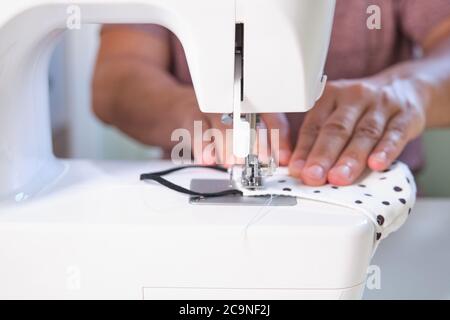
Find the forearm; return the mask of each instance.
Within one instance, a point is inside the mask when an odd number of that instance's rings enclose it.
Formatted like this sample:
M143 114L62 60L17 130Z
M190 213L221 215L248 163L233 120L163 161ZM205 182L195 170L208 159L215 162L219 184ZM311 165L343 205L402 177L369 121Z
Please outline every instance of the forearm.
M192 87L182 85L167 72L159 67L135 57L113 57L109 59L102 59L98 62L94 79L93 102L94 110L98 117L107 123L117 127L134 138L145 144L161 146L166 149L170 148L172 144L170 140L171 134L174 129L188 126L188 121L193 121L197 112L195 106L197 105L194 91Z
M449 39L426 54L424 58L416 60L405 62L392 67L374 77L375 79L393 84L396 82L401 82L408 87L412 88L416 97L425 110L426 116L426 128L450 127L450 39Z

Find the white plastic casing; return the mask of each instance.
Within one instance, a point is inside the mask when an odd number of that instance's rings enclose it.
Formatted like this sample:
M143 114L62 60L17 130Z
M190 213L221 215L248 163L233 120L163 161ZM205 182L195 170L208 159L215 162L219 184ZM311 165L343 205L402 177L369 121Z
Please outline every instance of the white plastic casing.
M64 161L53 159L48 104L48 64L51 53L60 35L66 30L70 4L79 6L82 23L156 23L171 29L180 39L185 49L199 104L203 112L226 113L233 111L234 85L235 23L245 23L244 92L243 112L296 112L309 110L323 88L322 76L332 23L335 0L135 0L79 0L75 1L49 0L0 1L0 202L0 298L185 298L206 297L239 298L327 298L360 297L366 270L373 252L374 227L366 218L352 210L305 201L293 208L277 208L249 229L248 224L259 211L246 208L202 207L188 206L186 198L155 186L138 183L136 174L148 170L167 168L168 164L128 164ZM180 183L188 183L189 175Z
M322 94L326 79L323 75L333 24L335 0L237 0L237 21L244 23L244 100L242 108L243 113L302 112L308 111Z
M139 173L170 168L173 164L152 162L136 163L77 161L61 161L64 171L57 180L38 196L25 201L26 195L17 198L18 203L0 205L0 299L259 299L335 299L360 298L364 287L367 269L374 250L375 230L373 223L363 214L351 209L301 199L294 207L238 207L190 205L186 196L152 183L141 183L138 179ZM198 178L223 179L226 174L205 170L180 172L169 177L176 184L188 186L193 174Z
M45 0L0 1L0 197L6 197L22 191L42 187L57 168L52 155L51 136L48 105L48 65L51 53L60 35L66 30L74 12L70 5L76 5L82 24L101 23L153 23L167 27L179 37L185 49L199 103L205 111L226 110L232 108L233 98L235 15L235 2L231 0L221 1L199 0L142 0L138 1L110 0L49 1Z
M245 94L242 113L287 112L307 111L319 96L324 84L321 80L331 31L335 1L331 0L169 0L81 0L75 1L49 0L17 0L0 2L0 197L9 196L24 189L37 188L57 170L52 154L50 126L48 112L48 64L51 53L60 34L67 29L73 11L68 10L71 5L76 5L79 11L82 24L97 23L153 23L162 25L173 31L179 38L184 46L200 108L203 112L216 113L232 113L235 90L233 86L234 76L235 24L245 23L244 58L244 86Z

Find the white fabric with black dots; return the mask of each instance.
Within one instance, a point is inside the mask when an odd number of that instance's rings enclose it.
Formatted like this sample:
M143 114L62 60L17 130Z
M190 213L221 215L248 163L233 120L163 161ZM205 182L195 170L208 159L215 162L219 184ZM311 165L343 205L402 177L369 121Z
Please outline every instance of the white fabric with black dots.
M247 196L279 195L284 196L293 196L356 209L371 219L376 227L377 233L377 240L383 239L403 225L415 204L417 189L413 176L407 165L397 161L391 168L383 172L367 172L356 184L345 187L338 187L330 185L319 187L311 187L303 185L299 180L289 176L286 168L279 168L274 176L265 180L266 187L262 190L247 190L240 185L239 189Z

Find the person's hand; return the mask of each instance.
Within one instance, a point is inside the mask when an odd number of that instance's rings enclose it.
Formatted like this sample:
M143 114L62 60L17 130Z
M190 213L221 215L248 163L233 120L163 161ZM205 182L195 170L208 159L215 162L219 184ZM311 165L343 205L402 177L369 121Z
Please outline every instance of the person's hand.
M312 110L308 113L299 133L298 140L289 167L291 175L301 179L306 185L319 186L328 183L340 186L347 185L354 183L367 167L375 171L382 171L387 169L401 153L409 141L419 136L425 128L426 121L422 91L418 83L405 80L398 80L394 81L375 79L330 82L327 86L323 96Z
M198 120L202 120L202 127L203 133L211 129L218 130L223 139L219 144L214 138L214 131L210 131L213 135L211 138L205 134L203 143L202 152L199 154L193 146L195 160L207 165L218 164L229 166L236 163L242 162L243 159L237 159L233 156L232 143L232 135L227 136L226 131L233 128L231 125L227 125L222 122L222 116L215 114L202 114L197 116ZM262 162L268 161L268 156L275 156L280 166L287 166L291 157L292 153L290 141L290 133L288 120L285 114L260 114L261 123L259 129L267 129L267 136L262 136L266 141L257 142L257 145L262 146L267 144L267 148L262 148L257 150ZM271 141L271 130L279 130L278 141ZM257 138L260 136L257 133Z

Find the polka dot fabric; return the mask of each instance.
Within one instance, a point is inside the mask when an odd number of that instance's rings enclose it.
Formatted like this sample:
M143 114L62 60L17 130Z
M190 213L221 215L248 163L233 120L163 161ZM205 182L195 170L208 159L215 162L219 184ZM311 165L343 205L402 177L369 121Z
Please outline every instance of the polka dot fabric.
M397 162L389 169L382 172L367 172L354 186L340 187L329 185L318 187L311 187L303 185L300 181L289 176L286 168L279 168L275 176L266 179L266 188L262 190L248 190L242 187L238 188L247 196L275 195L292 196L347 207L353 208L364 214L372 220L376 228L376 236L377 240L383 239L401 227L411 212L416 200L416 187L412 173L404 163Z

